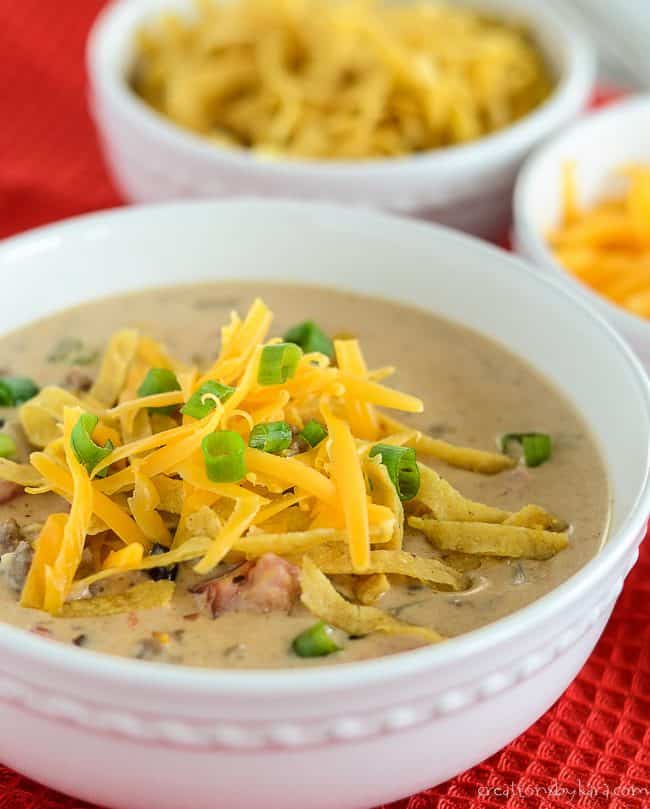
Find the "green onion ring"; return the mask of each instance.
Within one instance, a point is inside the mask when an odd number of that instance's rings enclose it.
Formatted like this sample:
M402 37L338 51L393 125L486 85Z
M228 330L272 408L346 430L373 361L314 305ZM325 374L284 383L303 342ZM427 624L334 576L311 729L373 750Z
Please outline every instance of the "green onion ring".
M291 427L285 421L278 421L274 422L261 423L254 426L249 437L249 446L270 453L279 453L286 449L291 445L293 438Z
M294 376L299 362L303 354L302 350L295 344L286 342L265 346L262 351L258 371L257 382L264 386L282 384Z
M204 437L201 443L207 475L210 480L217 483L238 482L242 480L246 474L245 454L246 446L242 436L233 431L216 431Z
M222 402L227 401L235 391L235 388L223 384L214 380L208 380L199 387L192 395L187 402L181 409L182 414L191 416L196 419L202 419L215 409L216 405L215 398Z

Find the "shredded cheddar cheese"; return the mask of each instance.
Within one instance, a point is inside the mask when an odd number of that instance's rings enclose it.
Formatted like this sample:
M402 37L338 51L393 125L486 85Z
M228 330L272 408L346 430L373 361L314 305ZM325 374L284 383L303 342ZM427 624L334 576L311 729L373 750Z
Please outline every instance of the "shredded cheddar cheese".
M624 191L605 196L589 205L582 205L579 200L574 164L570 163L564 167L562 194L562 220L548 236L549 244L559 262L581 282L615 304L642 318L650 318L650 166L635 165L624 168L617 179L626 182Z

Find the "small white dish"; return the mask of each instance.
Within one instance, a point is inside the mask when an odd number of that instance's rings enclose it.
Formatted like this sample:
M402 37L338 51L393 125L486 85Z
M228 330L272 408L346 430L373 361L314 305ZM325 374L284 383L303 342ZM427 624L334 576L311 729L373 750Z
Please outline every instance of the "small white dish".
M557 223L561 214L562 176L563 167L569 162L575 163L576 179L580 199L585 205L594 202L621 184L617 172L622 166L634 162L650 163L650 95L642 95L618 102L586 117L561 133L532 155L525 164L516 183L514 198L514 245L516 250L538 266L561 278L566 284L596 307L629 342L639 355L646 368L650 368L650 323L613 304L580 282L557 261L546 240L546 235Z
M247 152L220 148L179 127L154 112L128 88L127 77L131 63L134 33L143 23L169 8L188 9L189 0L120 0L109 5L96 22L88 42L87 60L90 83L90 105L113 177L125 196L133 202L153 202L177 198L249 195L318 200L373 207L433 220L486 237L501 237L510 222L512 189L519 165L532 148L575 118L585 107L594 82L594 50L571 14L534 0L466 0L475 7L527 23L537 39L559 81L551 99L524 119L496 134L467 145L438 150L403 159L339 162L261 160Z
M613 495L611 534L601 553L555 591L503 620L437 646L355 664L287 671L228 671L193 669L117 658L61 644L0 624L0 728L0 761L52 787L113 809L214 809L215 805L236 809L357 809L381 805L445 780L489 756L528 727L558 698L583 664L601 634L627 573L636 560L649 509L650 389L640 363L616 333L573 290L498 249L444 228L339 206L253 201L179 203L128 209L82 217L9 240L0 246L0 274L8 280L2 328L9 329L84 299L155 285L231 277L320 283L380 295L417 306L464 324L511 348L554 382L576 405L599 440Z

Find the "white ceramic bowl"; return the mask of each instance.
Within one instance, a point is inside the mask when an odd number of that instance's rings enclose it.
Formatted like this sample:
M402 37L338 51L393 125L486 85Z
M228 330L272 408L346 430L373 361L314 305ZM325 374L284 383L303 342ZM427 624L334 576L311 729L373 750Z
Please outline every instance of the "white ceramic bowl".
M111 5L101 14L89 38L87 59L90 82L90 106L100 134L108 164L117 183L128 199L138 202L162 201L177 198L253 195L331 201L379 208L438 221L488 238L503 235L510 221L512 187L521 161L534 146L571 121L584 108L593 84L594 60L592 47L584 38L574 18L534 0L464 0L473 6L528 22L560 82L549 102L510 128L469 145L439 150L405 159L349 162L262 161L245 152L221 149L154 113L129 90L125 79L131 62L134 31L146 20L170 7L187 8L190 0L122 0Z
M440 645L363 663L295 671L237 671L199 670L116 658L70 647L3 625L0 632L0 761L65 792L119 809L268 809L357 809L375 806L443 781L493 753L535 721L565 689L595 645L635 558L649 509L648 466L650 411L649 383L635 357L610 327L565 286L532 271L517 258L458 233L380 214L324 205L240 201L169 204L88 216L13 239L0 246L0 274L5 280L4 329L86 298L188 279L251 278L297 280L374 293L419 306L467 325L512 348L563 389L583 413L600 442L614 492L611 536L603 551L570 580L534 604L487 627Z
M561 214L561 178L563 167L568 161L574 161L580 199L588 204L620 186L621 180L615 173L624 165L636 161L650 164L650 94L616 103L586 117L560 134L528 159L517 181L514 199L514 241L517 251L541 267L562 278L565 283L594 305L631 344L646 367L650 369L650 323L614 305L575 279L556 259L546 243L545 235L558 221Z

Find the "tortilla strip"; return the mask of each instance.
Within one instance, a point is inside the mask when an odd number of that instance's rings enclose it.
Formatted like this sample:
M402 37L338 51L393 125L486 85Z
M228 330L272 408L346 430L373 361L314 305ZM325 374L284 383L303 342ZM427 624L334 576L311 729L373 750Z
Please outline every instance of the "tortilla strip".
M404 528L404 510L396 489L391 480L386 466L380 462L379 456L366 461L363 467L365 475L372 489L372 495L374 502L388 507L393 513L395 517L395 526L391 540L387 548L398 550L402 549Z
M124 593L77 600L64 604L59 616L66 618L81 617L96 617L117 614L139 610L166 607L171 601L175 588L174 582L165 580L156 582L152 581L137 585Z
M344 529L324 528L312 528L311 530L280 533L251 533L236 540L232 549L245 554L248 559L256 558L268 552L287 557L299 557L313 548L322 545L333 543L348 543L348 534ZM392 523L388 534L384 525L370 526L370 534L371 542L375 544L382 544L387 542L392 532Z
M208 536L197 536L188 540L180 546L165 553L146 556L136 563L118 566L106 567L99 571L74 582L72 590L73 595L83 593L90 585L122 573L139 570L148 570L159 567L166 567L195 559L205 554L214 540Z
M356 577L355 596L363 605L371 605L377 602L384 594L390 590L390 582L386 574L380 573Z
M464 553L498 557L525 558L540 560L547 560L568 546L568 539L566 534L522 527L514 525L497 525L488 523L440 521L415 517L408 517L409 526L421 530L437 549L445 551L460 551Z
M420 473L420 488L412 503L416 505L423 505L437 520L467 521L491 523L502 523L510 516L509 512L467 499L442 478L433 469L418 462Z
M369 564L365 572L373 574L386 574L401 575L434 585L445 590L459 591L468 586L464 576L437 559L416 556L403 550L371 550ZM330 575L354 573L349 556L345 549L333 547L319 547L309 552L309 557L323 573Z
M24 487L39 487L43 486L45 482L42 476L29 464L20 464L5 458L0 458L0 480L11 482Z
M23 404L19 410L19 420L31 445L35 447L42 448L62 437L63 409L68 406L73 407L81 404L78 398L68 391L56 386L46 386L34 397Z
M113 407L124 385L129 368L136 354L139 340L139 335L137 331L129 329L124 329L117 332L112 336L104 353L99 373L89 393L91 397L105 407Z
M413 447L420 453L436 457L452 466L483 474L495 474L513 467L517 462L506 455L454 445L419 432L417 436L406 444ZM409 426L381 412L379 416L380 423L387 434L409 430Z
M520 510L510 515L503 523L507 525L516 525L529 528L554 531L565 531L568 527L566 522L559 519L539 506L535 505L527 505Z
M157 507L159 510L175 514L181 514L183 506L184 496L184 485L182 480L177 479L161 474L152 479L160 498L160 501Z
M435 643L445 639L433 629L401 622L378 608L353 604L342 597L336 590L329 580L309 557L304 557L300 578L302 592L301 600L305 607L317 617L355 637L360 637L375 632L411 635L430 643Z

